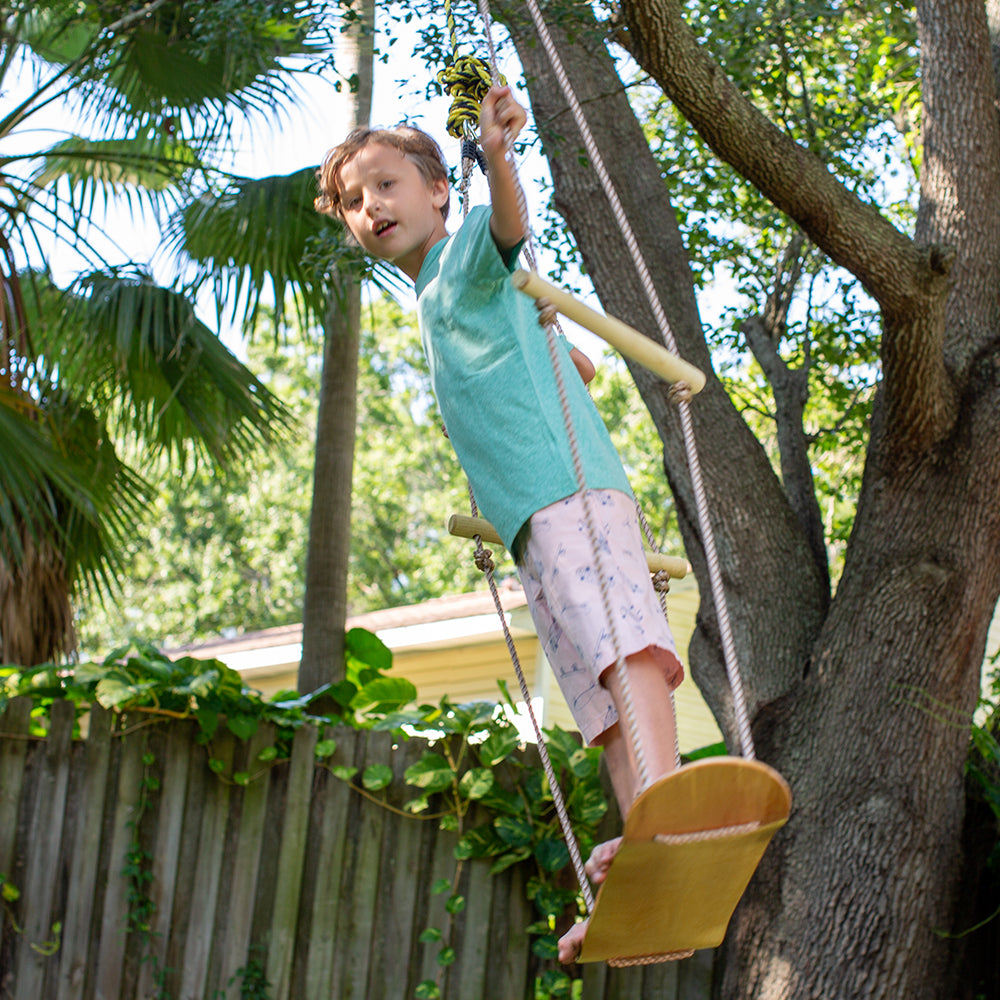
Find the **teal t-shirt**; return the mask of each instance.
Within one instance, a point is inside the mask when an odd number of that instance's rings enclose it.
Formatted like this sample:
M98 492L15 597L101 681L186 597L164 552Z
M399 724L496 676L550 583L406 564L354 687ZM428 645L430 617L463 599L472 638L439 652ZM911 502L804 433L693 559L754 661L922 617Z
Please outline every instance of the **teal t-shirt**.
M430 369L432 385L451 442L469 480L483 516L490 520L509 549L531 514L579 490L546 337L533 299L513 288L509 278L516 261L505 262L490 233L491 208L484 206L473 209L455 234L433 246L424 261L416 282L418 322ZM558 352L571 418L577 435L587 488L631 491L624 470L604 424L571 360L569 346L560 338Z

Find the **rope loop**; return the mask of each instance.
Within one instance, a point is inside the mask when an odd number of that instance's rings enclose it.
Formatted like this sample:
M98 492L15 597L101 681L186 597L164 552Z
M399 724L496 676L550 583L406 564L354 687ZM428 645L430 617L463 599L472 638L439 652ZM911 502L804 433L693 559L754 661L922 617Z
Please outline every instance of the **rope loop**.
M679 405L682 403L690 403L693 396L691 386L686 382L681 380L672 384L667 392L668 400L675 405Z
M481 103L493 82L490 65L476 56L455 56L451 62L437 74L437 79L452 100L447 119L447 132L455 138L462 139L466 137L466 124L474 127L478 125ZM501 77L501 84L507 82Z
M477 568L484 573L493 572L495 569L495 564L493 558L493 554L491 550L484 548L480 545L475 552L475 563Z
M657 594L665 594L669 592L670 586L670 578L669 573L665 570L658 570L652 577L652 584L654 589Z
M542 326L547 328L552 326L557 323L558 317L558 312L555 305L547 298L541 297L534 301L539 314L539 322Z

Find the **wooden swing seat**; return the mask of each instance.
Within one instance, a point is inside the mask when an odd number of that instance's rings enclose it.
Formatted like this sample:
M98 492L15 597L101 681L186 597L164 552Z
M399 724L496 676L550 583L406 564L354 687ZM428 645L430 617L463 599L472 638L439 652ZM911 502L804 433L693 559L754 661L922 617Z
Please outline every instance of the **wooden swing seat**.
M731 917L772 836L789 818L791 791L783 778L765 763L734 757L714 757L688 764L647 788L636 800L625 823L622 842L595 901L578 961L606 961L613 965L633 965L685 957L696 949L717 947L722 942Z

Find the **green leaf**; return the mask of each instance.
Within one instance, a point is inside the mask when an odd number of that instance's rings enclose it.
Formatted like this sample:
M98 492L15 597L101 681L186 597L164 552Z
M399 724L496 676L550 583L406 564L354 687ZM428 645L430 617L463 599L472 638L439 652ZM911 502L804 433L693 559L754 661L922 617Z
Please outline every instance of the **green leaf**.
M456 894L448 899L446 903L446 911L450 914L454 915L461 912L465 909L466 901L464 896Z
M427 750L421 759L406 769L404 776L407 783L431 793L443 790L451 786L454 779L454 772L446 759L439 754Z
M468 771L463 775L459 783L459 793L471 800L482 799L493 787L495 780L492 771L486 768L476 768Z
M532 854L531 848L526 846L503 854L491 865L490 872L491 875L497 875L516 864L528 859Z
M543 869L550 872L559 870L569 863L570 859L568 849L564 841L550 838L545 838L534 846L534 854Z
M516 730L508 729L493 732L481 743L476 747L481 763L487 767L494 767L516 750L520 742L520 738Z
M434 980L428 979L423 981L416 987L414 995L419 1000L440 1000L441 993Z
M444 878L440 878L433 883L431 890L433 895L439 895L452 889L452 882L448 879Z
M219 719L219 714L216 710L206 707L199 706L195 711L194 714L200 728L200 736L203 743L212 738L217 730Z
M494 819L493 826L500 839L510 847L519 847L531 844L533 837L533 827L525 818L518 816L499 816Z
M402 678L378 677L362 686L352 701L352 707L361 708L367 705L378 705L378 711L390 711L415 700L417 696L417 689L413 683Z
M332 739L325 739L317 742L314 752L316 759L324 759L330 757L335 753L337 745L336 740Z
M532 952L538 957L544 960L555 959L558 954L558 942L555 934L546 934L535 939L532 943Z
M684 755L683 759L689 762L710 757L719 756L726 756L728 752L724 742L720 742L696 749Z
M490 824L484 824L470 830L463 834L455 848L454 853L457 860L466 860L472 858L491 856L501 852L505 843L498 837Z
M438 952L437 959L438 964L445 967L450 966L456 960L457 954L454 948L450 946L445 946Z
M259 724L259 719L253 716L241 715L227 716L226 720L227 728L238 738L245 741L249 739L257 731Z
M441 929L434 927L429 927L422 932L419 937L419 941L422 943L435 943L443 939L443 935Z
M348 782L351 781L358 772L358 768L353 766L341 765L332 767L332 772L337 778Z
M406 802L403 808L405 811L416 815L427 810L429 806L429 799L427 795L421 795Z
M393 773L392 768L387 765L379 764L368 766L364 771L362 778L362 783L367 790L371 791L375 791L383 789L390 785L393 779Z
M361 664L381 672L389 670L392 665L392 652L376 634L362 628L353 628L347 631L345 639L345 645L347 652Z

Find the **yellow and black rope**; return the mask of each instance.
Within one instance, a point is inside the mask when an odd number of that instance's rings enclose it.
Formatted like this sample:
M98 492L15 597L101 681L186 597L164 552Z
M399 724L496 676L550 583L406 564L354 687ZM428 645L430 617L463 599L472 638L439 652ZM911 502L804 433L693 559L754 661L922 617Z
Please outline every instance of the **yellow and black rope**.
M493 82L491 69L488 63L476 56L459 56L458 51L458 33L452 6L449 1L445 6L449 36L452 55L448 65L437 74L437 79L452 101L447 120L447 132L457 139L468 139L473 135L478 124L481 103ZM501 76L498 81L501 85L507 83Z

